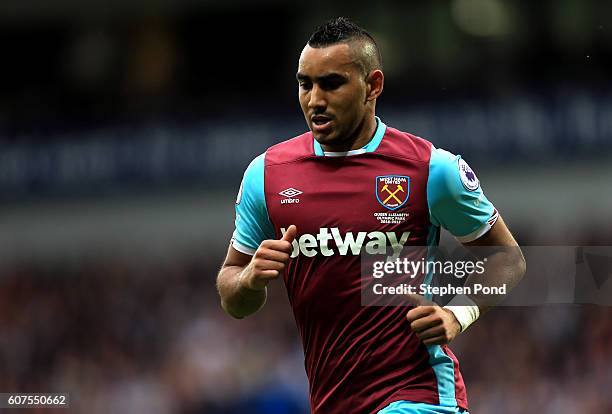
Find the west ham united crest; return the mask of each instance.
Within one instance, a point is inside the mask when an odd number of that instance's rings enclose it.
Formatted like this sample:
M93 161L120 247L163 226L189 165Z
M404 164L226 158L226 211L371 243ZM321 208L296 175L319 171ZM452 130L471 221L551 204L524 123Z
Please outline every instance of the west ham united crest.
M397 175L389 175L385 176L376 176L376 196L381 205L390 210L393 211L398 209L404 205L408 199L410 190L410 177Z

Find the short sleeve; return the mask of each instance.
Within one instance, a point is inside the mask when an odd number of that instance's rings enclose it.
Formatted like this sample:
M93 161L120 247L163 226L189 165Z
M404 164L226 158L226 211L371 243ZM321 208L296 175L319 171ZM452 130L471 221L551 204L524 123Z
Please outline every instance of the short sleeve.
M263 240L274 238L274 230L268 215L265 198L264 187L264 172L265 152L253 160L247 168L244 174L237 197L235 207L236 216L235 221L235 229L232 238L232 246L237 250L246 254L253 255Z
M489 231L498 218L498 212L486 197L474 172L462 158L447 151L432 147L427 188L427 195L431 221L434 225L444 227L463 244L477 239Z

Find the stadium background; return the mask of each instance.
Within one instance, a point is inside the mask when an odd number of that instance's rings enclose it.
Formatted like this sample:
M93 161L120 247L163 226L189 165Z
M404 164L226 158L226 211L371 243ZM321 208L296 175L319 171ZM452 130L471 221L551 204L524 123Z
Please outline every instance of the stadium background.
M612 108L612 3L602 0L438 0L425 2L313 3L170 0L145 1L3 0L0 4L0 344L0 392L71 392L74 413L307 413L307 387L296 329L281 284L274 284L267 307L251 319L235 321L221 313L213 284L233 227L233 201L245 166L269 145L305 130L294 79L298 54L314 26L336 15L348 15L370 30L381 43L387 83L377 111L387 124L418 134L451 151L464 154L522 245L612 245ZM461 362L474 413L563 413L612 412L612 312L606 306L552 306L493 310L452 345Z

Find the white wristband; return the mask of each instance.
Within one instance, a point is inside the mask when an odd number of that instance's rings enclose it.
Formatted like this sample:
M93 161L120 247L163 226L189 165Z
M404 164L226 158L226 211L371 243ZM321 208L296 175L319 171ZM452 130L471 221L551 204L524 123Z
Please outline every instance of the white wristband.
M477 305L468 297L464 295L457 295L443 308L450 310L455 316L461 327L461 332L464 332L471 324L477 320L480 315L480 311Z

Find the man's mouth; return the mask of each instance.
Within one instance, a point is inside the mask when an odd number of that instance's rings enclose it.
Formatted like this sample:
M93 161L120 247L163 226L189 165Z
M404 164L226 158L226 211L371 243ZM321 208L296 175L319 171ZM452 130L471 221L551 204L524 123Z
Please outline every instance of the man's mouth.
M316 115L311 118L313 130L315 130L318 132L325 132L330 128L332 119L330 117L322 115Z
M313 116L312 119L313 123L317 125L322 125L330 121L330 118L326 116L322 115L315 115L317 116Z

